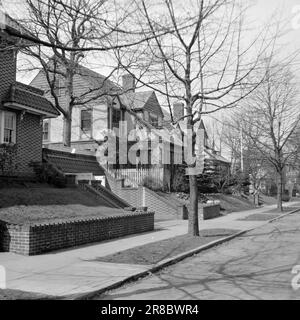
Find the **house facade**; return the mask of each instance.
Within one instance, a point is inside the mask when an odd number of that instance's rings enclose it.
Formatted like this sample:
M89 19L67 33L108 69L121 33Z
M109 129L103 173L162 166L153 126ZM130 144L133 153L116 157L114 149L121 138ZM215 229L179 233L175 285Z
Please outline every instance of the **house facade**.
M121 91L119 87L102 75L80 65L78 73L74 76L73 89L75 97L85 97L87 101L74 106L72 112L72 122L71 147L79 151L88 151L95 152L103 140L103 133L105 129L119 128L119 121L126 121L127 125L128 131L136 128L137 124L137 117L125 110L129 109L141 118L157 127L162 124L163 114L156 95L154 91L135 92L133 77L124 74L122 86L125 93L120 99L114 98L108 94L111 92ZM63 138L63 115L53 119L48 119L44 121L43 128L43 146L49 148L64 149L62 138ZM49 101L54 101L49 88L45 73L41 70L32 81L30 85L43 89L46 93L45 95ZM57 81L56 94L62 107L66 109L65 87L63 77ZM95 92L92 94L86 94L89 92Z
M27 32L13 19L5 13L1 12L0 37L0 135L0 175L5 176L33 176L34 172L30 164L33 162L38 162L42 161L42 128L43 120L56 117L60 114L49 101L43 96L44 92L34 87L25 85L16 81L16 67L18 47L31 44L26 44L16 36L20 33ZM11 36L12 32L15 36Z

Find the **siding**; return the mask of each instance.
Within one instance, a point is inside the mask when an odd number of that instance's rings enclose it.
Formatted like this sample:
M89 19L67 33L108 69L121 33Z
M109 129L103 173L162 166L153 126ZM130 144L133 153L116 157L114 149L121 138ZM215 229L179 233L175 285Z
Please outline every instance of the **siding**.
M92 130L94 139L101 139L100 130L107 128L108 113L107 106L106 102L104 102L102 96L100 98L90 102L85 105L85 107L91 107L93 110L93 119ZM82 108L82 106L74 106L72 113L72 134L71 139L76 145L80 144L80 141L87 141L90 139L84 135L81 135L80 124L80 111ZM44 143L61 143L63 135L63 117L62 115L57 118L50 120L50 132L49 141ZM54 99L52 98L46 78L42 71L32 80L31 85L39 88L45 90L45 97L54 103ZM86 92L90 89L88 81L82 77L77 74L74 78L74 91L77 97ZM61 95L59 98L60 105L63 107L66 106L66 99L63 93L63 88Z

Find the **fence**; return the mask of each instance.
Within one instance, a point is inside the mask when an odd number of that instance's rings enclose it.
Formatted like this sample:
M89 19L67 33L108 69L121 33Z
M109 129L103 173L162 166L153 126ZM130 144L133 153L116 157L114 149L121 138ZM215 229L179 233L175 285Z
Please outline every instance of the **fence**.
M125 185L129 185L133 187L137 187L138 185L142 185L143 181L146 177L152 179L153 183L159 186L163 186L163 176L164 172L162 167L155 167L151 168L126 168L116 169L108 168L107 171L116 179L125 179Z

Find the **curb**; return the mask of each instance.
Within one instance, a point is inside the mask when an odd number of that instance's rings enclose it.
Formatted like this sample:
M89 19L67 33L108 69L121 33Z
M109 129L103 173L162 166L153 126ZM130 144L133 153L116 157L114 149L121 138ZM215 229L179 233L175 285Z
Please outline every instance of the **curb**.
M244 230L238 232L229 236L213 241L194 249L185 252L173 257L163 260L151 267L144 271L137 273L136 274L123 279L103 288L88 293L72 295L68 297L65 297L65 300L88 300L96 295L100 295L105 292L111 290L115 289L129 282L131 282L147 276L160 270L166 267L176 263L201 252L211 248L229 241L244 234L248 232L266 225L280 219L284 217L300 211L300 208L294 210L274 218L259 226Z

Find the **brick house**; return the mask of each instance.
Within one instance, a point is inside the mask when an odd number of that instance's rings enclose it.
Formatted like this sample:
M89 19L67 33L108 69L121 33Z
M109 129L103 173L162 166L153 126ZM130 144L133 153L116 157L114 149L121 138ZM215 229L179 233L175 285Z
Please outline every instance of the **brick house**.
M31 176L34 174L30 164L33 161L42 161L42 123L43 119L54 118L60 114L47 99L43 95L43 91L33 87L25 85L16 81L16 65L18 49L20 45L25 43L17 37L18 33L22 33L27 32L13 19L5 13L0 12L1 17L0 32L0 132L0 175ZM12 33L17 36L11 36Z

